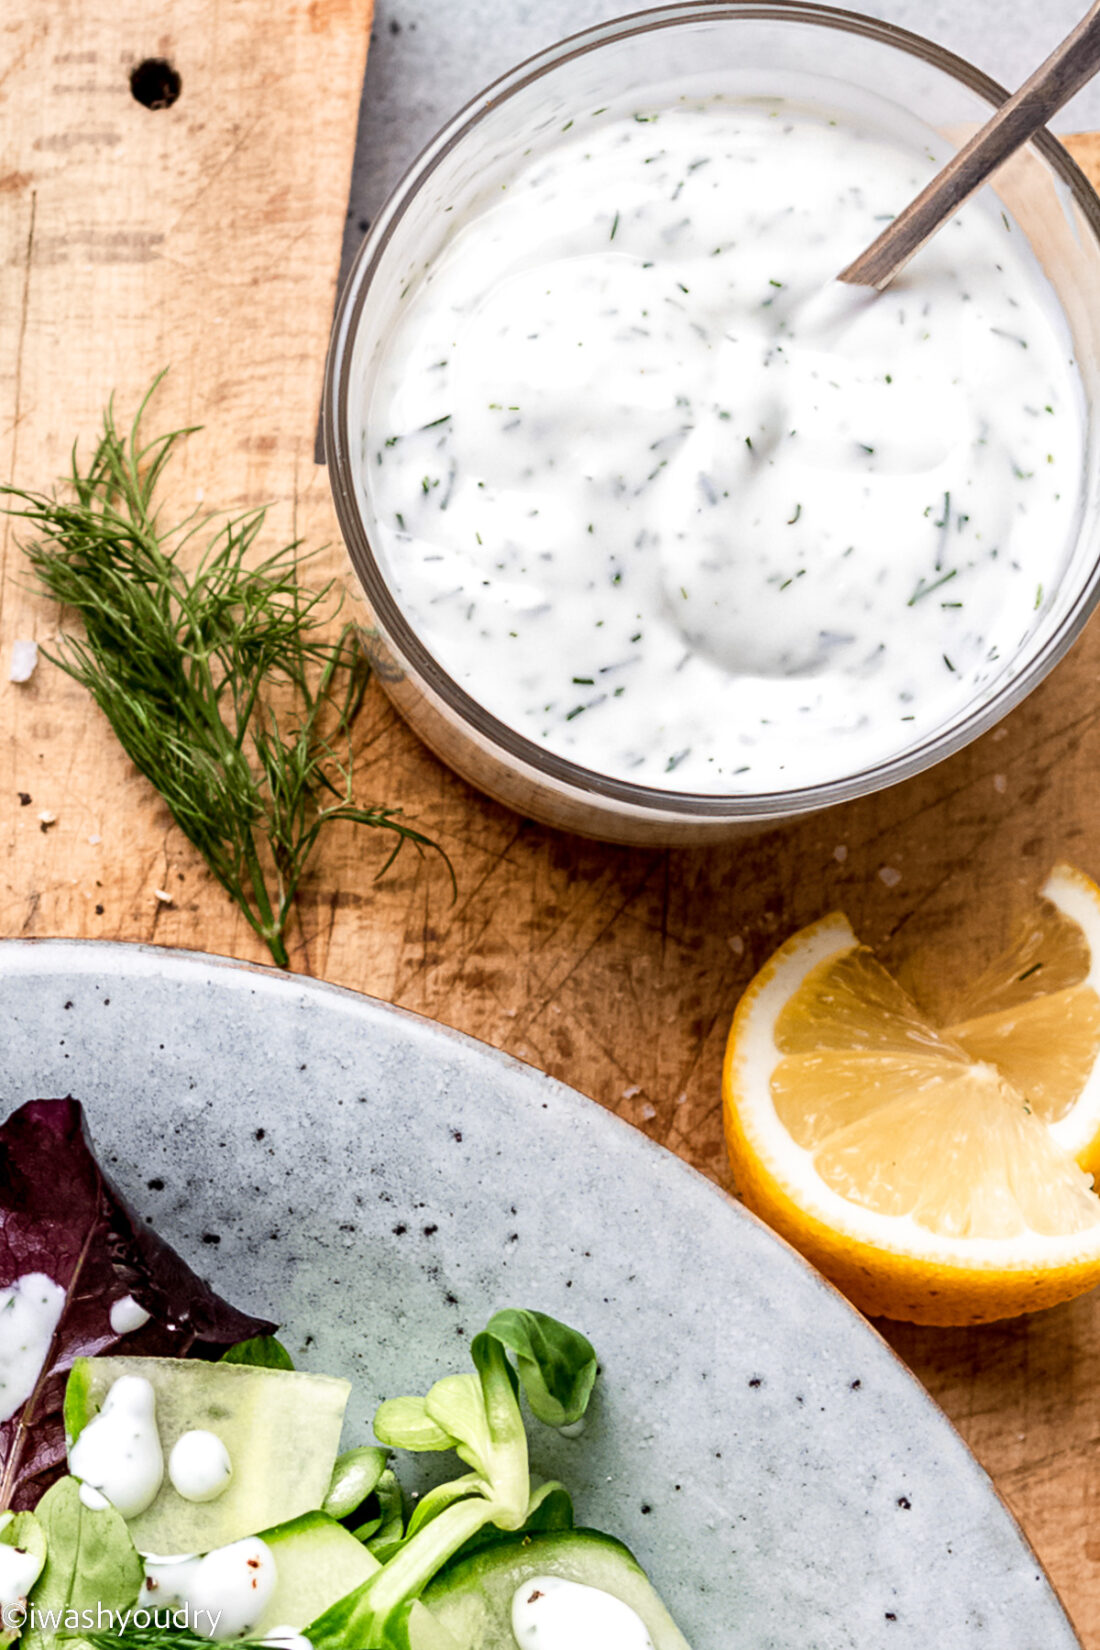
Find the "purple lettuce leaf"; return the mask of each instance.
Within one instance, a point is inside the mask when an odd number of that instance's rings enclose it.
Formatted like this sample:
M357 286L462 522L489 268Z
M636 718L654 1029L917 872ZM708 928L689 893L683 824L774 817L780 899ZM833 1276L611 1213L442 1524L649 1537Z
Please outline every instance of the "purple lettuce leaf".
M0 1509L33 1509L45 1489L67 1469L62 1407L67 1377L75 1358L109 1352L162 1356L212 1355L241 1340L273 1332L275 1325L240 1312L223 1300L130 1209L99 1166L90 1145L80 1104L70 1098L30 1101L0 1124L0 1290L27 1274L43 1272L65 1291L66 1300L40 1376L28 1400L0 1428ZM151 1316L143 1327L120 1336L109 1323L112 1304L129 1295Z

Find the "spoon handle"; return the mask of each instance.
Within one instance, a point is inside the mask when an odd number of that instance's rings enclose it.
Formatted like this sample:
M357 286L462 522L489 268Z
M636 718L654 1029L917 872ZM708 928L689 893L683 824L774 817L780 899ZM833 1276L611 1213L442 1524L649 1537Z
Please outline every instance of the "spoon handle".
M1018 90L963 147L867 249L838 275L841 282L883 289L939 227L987 179L994 170L1053 116L1100 68L1100 0L1095 0L1085 17Z

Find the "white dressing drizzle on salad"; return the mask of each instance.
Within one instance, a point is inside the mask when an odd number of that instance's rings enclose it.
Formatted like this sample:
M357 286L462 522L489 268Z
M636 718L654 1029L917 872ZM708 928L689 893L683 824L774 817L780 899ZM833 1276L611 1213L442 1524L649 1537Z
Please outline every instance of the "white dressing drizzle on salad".
M206 1503L219 1497L229 1485L233 1471L230 1455L222 1439L206 1429L195 1429L183 1433L174 1444L169 1456L168 1471L171 1483L181 1497L194 1503Z
M291 1626L280 1625L275 1627L258 1642L262 1644L272 1646L274 1650L312 1650L311 1642L306 1636Z
M142 1376L124 1375L113 1382L98 1414L85 1426L70 1451L69 1460L71 1473L105 1496L124 1518L133 1518L150 1506L160 1489L164 1474L163 1452L156 1421L156 1400L152 1384Z
M149 1321L150 1315L131 1295L126 1295L112 1303L109 1316L112 1331L119 1336L134 1332Z
M6 1610L20 1607L25 1601L27 1593L34 1584L42 1568L42 1559L29 1551L9 1544L0 1543L0 1615Z
M146 1557L143 1603L152 1609L185 1609L191 1629L202 1637L220 1640L239 1638L251 1632L268 1606L277 1582L277 1566L273 1552L259 1536L251 1536L213 1550L204 1556ZM287 1650L301 1650L306 1641L292 1628L276 1628L265 1642L285 1644Z
M30 1396L48 1355L51 1342L61 1316L65 1300L65 1291L45 1274L37 1272L23 1275L10 1286L0 1291L0 1422L8 1420Z
M520 1650L613 1650L653 1650L652 1641L644 1622L628 1604L604 1590L553 1575L532 1577L515 1591L512 1606L512 1629Z
M244 1636L254 1628L270 1602L277 1582L277 1568L274 1554L259 1536L250 1536L212 1551L200 1559L184 1580L185 1598L192 1628L203 1637L222 1640Z
M0 1512L0 1606L28 1597L39 1608L99 1598L98 1621L64 1622L133 1644L151 1631L150 1650L168 1650L186 1630L225 1647L262 1634L272 1650L347 1650L400 1642L466 1644L479 1620L512 1643L513 1600L521 1576L536 1576L516 1602L517 1631L524 1643L537 1632L540 1650L653 1650L645 1623L666 1650L689 1650L635 1560L616 1539L572 1526L565 1486L547 1485L551 1528L525 1533L521 1527L547 1496L531 1484L529 1438L520 1394L541 1426L577 1429L598 1374L597 1351L581 1332L541 1312L511 1307L495 1312L477 1339L476 1373L433 1380L427 1395L389 1398L373 1414L376 1444L339 1451L350 1381L295 1369L266 1321L239 1317L240 1327L256 1329L219 1358L130 1355L85 1356L86 1323L55 1312L74 1295L31 1271L3 1293L0 1341L7 1377L33 1352L32 1366L72 1363L63 1406L23 1418L33 1451L67 1444L70 1468L25 1512ZM471 1471L433 1492L432 1518L410 1527L389 1451L456 1450ZM44 1234L15 1227L21 1244L36 1260L54 1234L58 1129L80 1120L70 1101L43 1102L22 1121L44 1136ZM215 1506L186 1504L223 1486L234 1472L243 1491ZM78 1294L104 1328L118 1284L99 1295ZM452 1571L444 1560L493 1527L498 1533ZM232 1332L235 1311L214 1296L210 1329ZM104 1259L114 1259L119 1220L105 1207ZM167 1443L175 1489L163 1493ZM82 1171L88 1162L86 1142L75 1132ZM47 1591L34 1588L48 1554ZM82 1523L81 1505L104 1508ZM592 1585L562 1585L563 1574ZM0 1124L0 1149L11 1150ZM21 1497L28 1479L14 1477Z
M691 94L632 112L580 116L469 212L409 290L380 359L364 434L362 479L381 565L412 625L453 680L509 727L590 770L660 788L716 793L777 791L834 779L899 755L989 696L1031 640L1066 568L1081 499L1083 399L1068 330L1025 236L988 192L966 205L893 284L831 332L820 326L820 296L836 273L929 178L940 161L919 145L807 106L763 99L746 102Z
M144 1558L145 1581L143 1603L158 1608L169 1608L186 1603L190 1579L201 1560L201 1555L162 1555L146 1554Z

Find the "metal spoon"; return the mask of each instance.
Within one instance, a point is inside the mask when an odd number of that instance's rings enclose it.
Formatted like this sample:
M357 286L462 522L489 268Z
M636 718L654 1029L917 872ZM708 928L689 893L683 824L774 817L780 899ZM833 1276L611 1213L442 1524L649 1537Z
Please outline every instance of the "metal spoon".
M1041 128L1100 68L1100 0L1096 0L1084 18L1042 64L863 253L839 273L840 282L882 290L920 248L988 178L992 172Z

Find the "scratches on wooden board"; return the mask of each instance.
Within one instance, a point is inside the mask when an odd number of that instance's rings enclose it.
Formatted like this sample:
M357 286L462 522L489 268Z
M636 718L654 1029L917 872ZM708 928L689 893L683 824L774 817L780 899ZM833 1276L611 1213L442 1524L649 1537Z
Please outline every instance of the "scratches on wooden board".
M1061 854L1100 874L1099 632L1094 624L1051 678L998 729L942 766L890 791L713 850L635 851L564 838L480 798L422 748L372 685L356 734L360 802L397 802L454 860L458 900L437 857L406 852L378 883L385 843L341 825L327 837L290 938L294 966L428 1014L533 1062L582 1089L728 1188L718 1099L722 1053L732 1006L753 972L789 932L837 907L891 957L914 945L950 942L965 912L975 948L990 942L1006 900L1024 901ZM0 114L0 226L17 258L0 268L0 415L6 476L43 488L65 467L73 435L91 436L112 387L127 410L165 363L173 364L157 410L164 424L205 424L180 456L172 504L233 508L272 500L271 537L327 545L317 573L344 567L324 477L311 458L369 18L365 0L312 0L275 11L262 0L171 0L159 24L190 65L174 110L154 114L133 104L122 68L149 12L139 0L94 9L30 0L15 23ZM116 747L99 713L75 685L43 662L25 690L0 682L0 932L147 939L265 961L264 948ZM1094 1384L1100 1364L1100 1300L1086 1299L1024 1325L962 1333L886 1329L1013 1498L1092 1650L1100 1650L1100 1557ZM5 522L0 668L14 637L55 631L57 611L30 596ZM94 67L95 92L58 87L53 58ZM1100 140L1074 141L1074 152L1100 176ZM41 808L59 815L46 836L35 823ZM891 886L877 874L884 865L902 871ZM64 53L54 24L65 13Z

